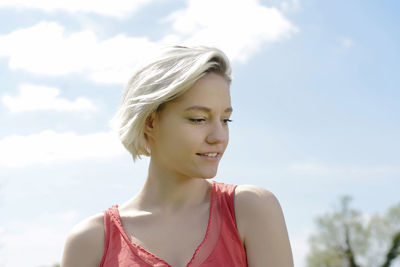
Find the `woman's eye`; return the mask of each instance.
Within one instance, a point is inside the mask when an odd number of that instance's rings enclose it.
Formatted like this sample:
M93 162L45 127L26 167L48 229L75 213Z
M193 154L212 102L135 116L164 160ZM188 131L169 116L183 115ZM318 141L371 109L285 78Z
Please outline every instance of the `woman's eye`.
M189 118L190 121L196 123L201 123L205 121L206 121L206 119L200 118ZM233 121L229 119L225 119L224 118L223 123L227 125L229 123L227 122L231 122Z
M190 121L198 123L205 121L205 119L199 118L189 118Z

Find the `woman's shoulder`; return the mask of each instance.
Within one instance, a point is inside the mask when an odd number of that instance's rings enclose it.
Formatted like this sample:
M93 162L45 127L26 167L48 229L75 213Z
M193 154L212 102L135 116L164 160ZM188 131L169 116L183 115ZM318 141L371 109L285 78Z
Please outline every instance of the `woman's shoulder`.
M238 185L235 190L235 212L241 220L242 224L250 224L254 223L254 219L258 218L261 221L265 219L278 216L277 217L281 218L282 214L281 206L278 199L275 194L268 190L262 187L255 185ZM247 227L245 228L255 229L251 227Z
M238 185L235 190L234 199L234 207L237 227L243 243L247 237L259 229L254 228L254 224L255 220L260 222L265 220L265 218L279 214L281 209L279 202L275 195L270 191L262 187L255 185L250 185L247 184L243 185Z
M62 262L62 267L76 266L74 267L85 266L98 266L101 260L103 254L105 237L104 230L104 213L99 213L83 220L74 226L68 235L65 243Z
M259 186L253 185L239 185L235 191L235 210L237 221L237 226L242 238L246 251L249 265L260 266L293 266L293 260L284 215L280 204L276 196L270 191Z
M260 186L254 185L244 184L246 185L238 185L235 190L235 200L249 204L257 204L257 202L260 202L265 204L265 202L272 204L276 204L277 199L275 195L270 191Z

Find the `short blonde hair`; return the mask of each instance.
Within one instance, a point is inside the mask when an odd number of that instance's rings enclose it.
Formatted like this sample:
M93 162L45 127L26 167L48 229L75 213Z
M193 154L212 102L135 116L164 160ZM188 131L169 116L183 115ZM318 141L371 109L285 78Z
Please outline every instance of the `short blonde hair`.
M159 110L162 104L166 103L176 98L192 87L196 81L209 72L214 72L221 75L230 83L232 79L230 63L226 55L220 50L213 47L199 46L193 47L173 46L163 50L161 54L157 56L143 65L133 74L125 88L120 106L112 121L112 125L117 132L123 145L132 155L134 161L142 155L150 156L151 154L144 132L144 128L147 118L150 114Z

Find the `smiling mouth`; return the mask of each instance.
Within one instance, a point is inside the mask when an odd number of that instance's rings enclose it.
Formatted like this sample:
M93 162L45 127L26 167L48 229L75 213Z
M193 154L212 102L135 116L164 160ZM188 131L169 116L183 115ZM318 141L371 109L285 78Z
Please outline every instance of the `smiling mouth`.
M208 153L200 154L202 153L197 153L195 154L203 158L204 159L213 160L217 160L219 159L221 154L219 153Z
M197 153L195 154L206 156L210 156L215 157L219 155L219 153L215 152L211 152L209 153Z

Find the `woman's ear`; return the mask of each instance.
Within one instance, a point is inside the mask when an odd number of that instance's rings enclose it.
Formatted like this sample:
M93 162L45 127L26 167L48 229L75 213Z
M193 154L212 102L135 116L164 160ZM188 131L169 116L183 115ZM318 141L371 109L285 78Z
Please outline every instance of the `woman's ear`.
M150 137L154 138L155 125L156 119L156 112L152 112L146 119L144 131L145 135L147 139Z

